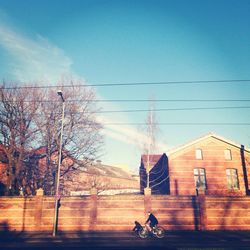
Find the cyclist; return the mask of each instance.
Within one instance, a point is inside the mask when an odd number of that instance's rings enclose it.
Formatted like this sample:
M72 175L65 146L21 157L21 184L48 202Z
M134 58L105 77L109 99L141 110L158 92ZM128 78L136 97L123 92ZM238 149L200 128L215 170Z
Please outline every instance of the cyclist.
M149 211L148 214L148 218L145 224L145 225L149 232L152 232L154 227L157 225L158 225L158 221L156 217Z
M142 228L141 224L137 221L133 222L135 223L135 225L133 229L134 232L137 233L142 229Z

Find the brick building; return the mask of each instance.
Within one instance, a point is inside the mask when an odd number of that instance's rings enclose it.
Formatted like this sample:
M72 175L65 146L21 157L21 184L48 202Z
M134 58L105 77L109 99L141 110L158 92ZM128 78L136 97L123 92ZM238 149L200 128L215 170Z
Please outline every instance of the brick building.
M250 183L250 150L241 145L214 134L209 134L198 139L169 151L165 154L161 155L150 155L149 158L145 155L142 156L140 170L140 183L127 172L119 168L102 164L99 162L93 162L80 168L81 171L73 172L62 180L64 194L68 196L72 192L79 192L88 190L91 186L95 186L100 190L126 190L128 189L139 190L139 186L142 194L147 184L147 173L146 169L149 161L149 185L152 189L152 194L183 195L196 195L197 190L204 191L207 195L228 196L244 196L249 194ZM2 148L0 146L0 185L6 185L7 177L6 167L7 165L7 159ZM37 155L39 169L43 172L44 166L46 159L43 151L39 148ZM70 160L64 161L63 164L74 164ZM57 153L54 158L56 164Z
M142 155L141 159L140 172L140 190L142 194L144 189L144 188L148 187L148 184L150 186L152 194L170 194L169 181L169 176L168 159L165 153L161 155ZM147 177L147 173L149 170L149 180Z
M90 189L93 187L97 188L99 194L107 194L127 192L139 192L139 180L132 176L132 174L125 170L121 168L104 164L100 160L95 161L91 160L77 160L68 156L62 161L61 168L61 172L60 187L62 195L82 195L89 194ZM42 174L45 175L46 163L46 154L42 154L37 163ZM54 169L57 169L57 162L58 155L56 151L51 157L51 161L56 165Z
M204 191L207 195L230 196L244 196L249 194L250 168L250 150L241 145L214 134L209 134L166 153L167 159L165 168L169 170L169 177L166 181L170 188L169 190L165 190L165 193L169 193L171 195L196 195L197 190ZM151 163L150 173L154 172L157 163ZM142 162L146 162L146 157L142 156ZM141 179L145 178L141 173ZM156 160L157 157L150 156Z
M61 168L61 172L60 187L62 195L79 195L88 194L90 189L95 186L98 190L98 193L103 194L130 193L139 193L139 179L137 178L127 171L121 168L104 164L99 161L79 161L68 156L62 161ZM55 183L55 176L54 179L47 175L47 167L46 162L47 160L45 147L41 147L30 152L27 155L25 162L30 170L35 168L38 171L36 177L41 184L44 180L45 177L54 187ZM3 195L7 187L7 172L8 160L4 151L3 145L0 144L0 195ZM56 172L58 163L58 153L54 152L50 158L50 172L52 168ZM25 186L26 194L36 194L29 189L29 186ZM53 195L54 191L52 188L51 191L47 191L47 195Z
M94 162L89 165L82 167L80 171L76 171L70 178L74 182L65 180L64 190L64 194L69 195L74 195L89 194L91 187L95 187L97 190L99 195L108 195L124 193L139 193L139 180L131 175L130 173L118 167L103 164L99 162Z
M4 148L2 144L0 144L0 195L3 195L5 187L5 185L7 182L7 165L8 161L6 155L4 151Z

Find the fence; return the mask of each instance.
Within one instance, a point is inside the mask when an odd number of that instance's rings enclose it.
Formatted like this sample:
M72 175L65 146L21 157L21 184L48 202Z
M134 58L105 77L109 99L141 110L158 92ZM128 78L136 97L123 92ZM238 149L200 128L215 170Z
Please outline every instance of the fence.
M167 230L250 230L250 198L246 196L244 197L218 197L206 196L202 194L197 196L156 196L146 192L145 195L126 195L104 196L97 196L95 193L89 196L81 197L61 197L58 219L58 230L63 231L103 231L132 230L135 219L143 225L147 215L147 211L151 210L157 217L161 225ZM52 231L54 214L54 198L41 195L31 197L0 197L0 231Z

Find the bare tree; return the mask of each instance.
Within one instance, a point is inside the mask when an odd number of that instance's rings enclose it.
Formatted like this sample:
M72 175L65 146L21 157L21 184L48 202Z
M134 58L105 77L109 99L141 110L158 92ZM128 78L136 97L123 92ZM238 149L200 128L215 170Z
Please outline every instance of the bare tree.
M144 158L140 168L140 172L141 190L146 187L147 188L151 188L152 193L159 193L163 194L169 193L169 183L168 178L169 180L168 161L167 156L163 153L158 159L154 157L153 153L154 154L159 150L158 148L157 137L159 130L156 119L153 102L151 101L150 107L145 124L147 137L147 142L144 146L144 155L146 155L146 161L144 156Z
M75 164L75 161L81 160L82 165L87 164L90 159L95 158L100 151L102 144L102 138L100 134L101 125L96 120L96 112L98 111L95 104L95 94L93 89L85 87L82 87L83 83L71 79L70 82L71 85L67 84L67 87L61 87L65 101L65 115L63 131L62 152L62 158L61 175L62 179L60 188L62 189L63 179L67 179L66 175L69 175L78 168L79 164ZM46 146L46 165L44 171L44 179L42 185L46 193L50 194L54 192L55 175L57 167L57 163L53 157L54 153L59 151L59 145L61 117L61 103L57 95L55 90L47 90L46 96L53 102L42 102L40 112L40 116L37 120L37 126L40 128L42 144ZM64 85L63 81L60 85Z
M79 164L75 164L75 161L80 160L81 164L90 159L95 158L102 145L102 138L100 134L101 125L96 120L95 114L98 111L94 102L95 96L94 90L89 88L83 87L83 82L74 82L71 78L70 87L67 80L67 87L62 88L66 102L64 129L62 148L62 158L58 159L61 117L61 103L55 88L38 88L33 86L19 88L17 87L6 88L4 84L0 88L0 140L4 147L3 147L8 160L8 164L6 175L8 175L7 188L11 194L17 194L21 187L24 193L29 194L34 193L37 188L41 187L45 189L45 193L50 194L54 193L55 177L59 159L62 163L61 176L69 175L76 169ZM39 165L41 153L36 149L45 148L44 154L47 159L43 167ZM59 85L65 85L62 81Z
M154 103L151 99L150 104L149 111L146 118L145 125L146 134L147 138L147 142L143 144L143 154L147 155L146 170L147 177L146 186L147 187L149 188L149 172L152 166L150 164L150 155L156 152L157 148L156 140L158 129L157 125L155 112L153 111L154 109Z
M3 149L8 159L7 176L7 192L13 194L17 194L20 187L27 184L27 172L25 166L25 160L27 156L27 152L31 149L38 131L33 122L34 118L39 106L39 99L31 103L29 101L31 97L36 96L37 90L32 88L28 91L25 89L16 88L6 89L5 85L0 87L0 139L2 144L4 144Z

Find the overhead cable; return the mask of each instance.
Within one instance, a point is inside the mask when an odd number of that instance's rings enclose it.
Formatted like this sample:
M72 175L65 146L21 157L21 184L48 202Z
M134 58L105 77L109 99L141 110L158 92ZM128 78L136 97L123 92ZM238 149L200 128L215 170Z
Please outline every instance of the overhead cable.
M193 84L204 84L225 83L250 83L250 79L228 79L224 80L204 80L184 81L174 81L144 82L139 82L111 83L87 84L65 85L49 85L37 86L39 85L33 86L4 87L4 89L10 89L8 90L15 89L27 89L31 88L36 89L40 88L41 89L57 88L59 87L63 88L82 87L109 87L130 86L139 86L160 85L172 85Z
M250 102L250 99L156 99L152 101L155 102ZM83 99L85 100L77 99L69 99L64 101L72 103L73 102L91 102L95 103L116 102L148 102L151 100L145 99L106 99L108 100L102 99L97 100L93 99ZM61 103L61 100L24 100L23 102L27 103L31 103L35 102L40 103ZM4 100L4 102L10 102L14 103L19 101L13 100Z

